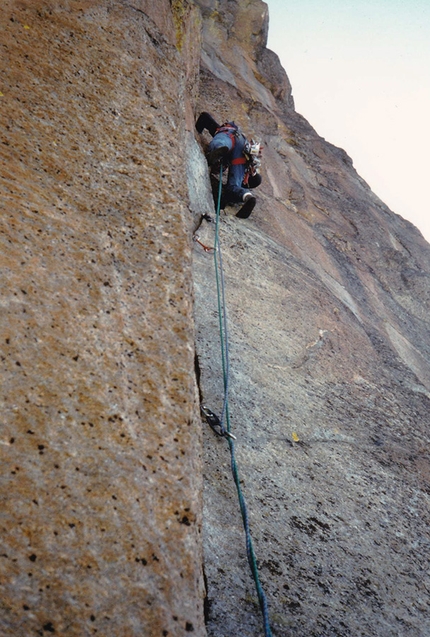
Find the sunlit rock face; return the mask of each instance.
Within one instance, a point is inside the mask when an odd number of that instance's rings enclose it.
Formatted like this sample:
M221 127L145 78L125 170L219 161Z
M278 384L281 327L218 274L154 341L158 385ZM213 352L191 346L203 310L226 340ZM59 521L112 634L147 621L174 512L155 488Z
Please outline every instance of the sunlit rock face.
M257 206L248 221L237 220L233 207L221 214L220 235L225 276L230 345L230 415L237 442L237 454L261 575L268 599L273 633L281 636L392 635L424 636L429 630L427 591L429 478L430 372L429 310L430 294L430 247L412 225L390 211L358 176L347 153L324 141L294 109L288 79L274 56L264 48L268 19L264 2L246 3L249 21L242 19L245 3L219 2L206 9L198 110L208 110L220 121L235 119L247 135L261 138L264 146L263 183L257 192ZM256 594L246 560L242 523L230 470L227 444L208 429L205 433L205 565L208 582L208 634L252 636L263 634ZM202 399L215 411L221 412L223 389L213 260L197 243L195 250L197 341ZM204 221L198 233L203 244L213 243L214 227ZM200 139L203 146L211 138L205 134ZM258 15L260 34L254 34Z
M246 556L243 529L226 445L199 418L199 398L216 412L221 412L223 388L213 256L201 247L214 245L214 226L201 218L215 213L204 151L210 136L194 131L194 118L204 109L221 122L232 119L264 144L263 180L251 218L242 222L228 206L219 220L230 343L230 413L238 464L274 636L423 637L429 633L428 562L430 356L429 351L430 248L416 229L385 206L357 174L347 153L323 140L295 110L290 82L276 55L265 47L270 20L267 5L259 0L89 1L5 0L0 13L2 58L0 67L1 159L1 397L2 523L0 633L8 637L35 635L172 636L255 637L264 631Z

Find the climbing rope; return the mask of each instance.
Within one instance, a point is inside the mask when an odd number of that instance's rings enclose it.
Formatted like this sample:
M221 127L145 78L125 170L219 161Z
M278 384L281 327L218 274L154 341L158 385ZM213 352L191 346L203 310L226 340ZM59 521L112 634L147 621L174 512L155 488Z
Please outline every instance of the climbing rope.
M219 323L224 390L224 394L222 414L220 419L221 435L225 435L228 441L230 452L232 472L237 491L245 534L247 558L255 584L261 610L263 617L265 637L272 637L269 619L267 602L265 594L260 582L256 557L254 551L250 530L247 506L241 488L235 453L235 439L231 432L228 398L230 369L229 358L228 330L225 297L225 282L222 259L222 255L219 240L219 227L221 200L223 168L221 164L216 216L214 251L214 261L216 277ZM226 427L223 426L226 421Z
M225 297L225 284L221 250L219 240L219 228L222 186L222 177L223 167L221 162L216 214L214 253L214 262L216 278L219 327L223 373L224 389L223 407L220 420L221 428L224 429L224 420L227 420L227 432L229 432L228 403L228 397L230 370L229 361L228 332Z

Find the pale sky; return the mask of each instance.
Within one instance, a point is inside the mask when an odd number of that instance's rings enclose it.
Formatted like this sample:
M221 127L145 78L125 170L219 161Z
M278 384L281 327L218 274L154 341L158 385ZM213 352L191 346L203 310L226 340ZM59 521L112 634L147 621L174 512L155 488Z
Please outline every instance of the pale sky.
M278 54L291 82L297 112L303 115L323 138L345 150L352 158L355 168L376 194L390 209L411 221L430 242L430 0L271 0L267 0L270 18L268 47Z

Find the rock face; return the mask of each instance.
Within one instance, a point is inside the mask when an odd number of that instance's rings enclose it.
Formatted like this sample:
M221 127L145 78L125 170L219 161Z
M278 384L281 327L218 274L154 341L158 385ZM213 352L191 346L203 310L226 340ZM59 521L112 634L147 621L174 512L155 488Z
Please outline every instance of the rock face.
M199 109L211 111L218 120L235 119L248 135L260 136L264 145L263 185L257 190L258 203L249 221L239 221L230 207L221 217L220 237L226 282L226 302L230 333L230 412L243 488L248 504L255 547L268 600L273 634L285 636L423 636L429 634L429 538L428 523L429 499L430 351L429 347L430 247L412 225L387 209L355 171L347 153L325 142L294 109L289 81L271 53L264 49L267 20L266 4L256 1L247 4L253 27L239 37L245 3L217 2L217 20L208 12L204 29ZM246 560L242 524L230 470L227 444L205 430L205 566L208 583L208 634L219 637L260 635L263 631L255 591ZM215 412L221 412L223 391L214 273L211 256L195 245L197 341L202 398ZM203 243L212 245L214 229L204 222L198 233ZM260 28L261 38L252 35Z
M198 397L217 413L221 410L223 390L213 258L191 239L196 229L202 243L213 246L214 226L200 218L214 211L204 147L210 137L194 132L194 117L204 109L220 120L232 119L264 142L263 182L252 218L240 222L229 207L220 219L220 237L225 277L230 349L230 411L240 474L274 636L424 637L429 634L429 550L430 248L415 227L387 209L357 174L347 153L324 141L294 109L291 85L275 54L267 49L268 7L259 0L90 1L6 0L2 5L1 124L2 315L0 320L2 398L2 523L0 633L8 637L35 635L171 636L256 637L264 632L245 552L244 535L225 442L200 421ZM203 613L203 563L206 580L206 601Z
M35 0L3 3L0 18L2 34L1 102L2 264L1 364L2 368L2 523L0 632L2 636L57 635L163 635L204 634L201 541L201 499L200 420L196 405L191 265L191 226L183 161L186 113L186 76L176 42L175 24L169 3L121 2L74 1L57 3Z

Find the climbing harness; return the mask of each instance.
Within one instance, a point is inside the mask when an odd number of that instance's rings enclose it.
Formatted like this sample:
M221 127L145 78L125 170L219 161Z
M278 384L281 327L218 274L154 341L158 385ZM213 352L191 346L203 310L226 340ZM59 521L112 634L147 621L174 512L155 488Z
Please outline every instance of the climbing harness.
M254 176L259 173L261 165L262 148L261 143L251 139L250 141L246 140L243 151L243 156L232 159L230 163L232 166L237 165L246 165L245 173L243 179L243 186L248 187L250 176Z
M244 140L243 155L239 157L234 158L224 165L223 171L229 166L245 165L245 170L242 185L248 189L250 177L254 177L259 173L261 165L262 149L262 143L252 138L248 141L239 128L234 122L226 122L214 130L214 137L219 133L227 134L230 139L232 146L229 152L232 153L235 147L237 139L242 136ZM213 162L213 166L223 165L221 159Z
M253 546L246 503L241 488L235 453L235 438L231 432L228 398L229 382L229 359L228 330L225 299L225 285L221 251L219 241L219 226L222 184L222 174L223 168L221 163L215 227L214 260L216 279L221 350L224 390L224 397L221 419L203 404L201 408L202 412L211 428L220 436L226 437L230 451L232 473L236 487L245 534L247 558L254 581L263 618L265 637L272 637L268 612L267 600L259 579L258 568ZM227 424L224 428L224 419Z
M245 164L247 163L247 159L244 157L237 157L239 158L232 159L230 163L232 164L230 165L240 165Z

